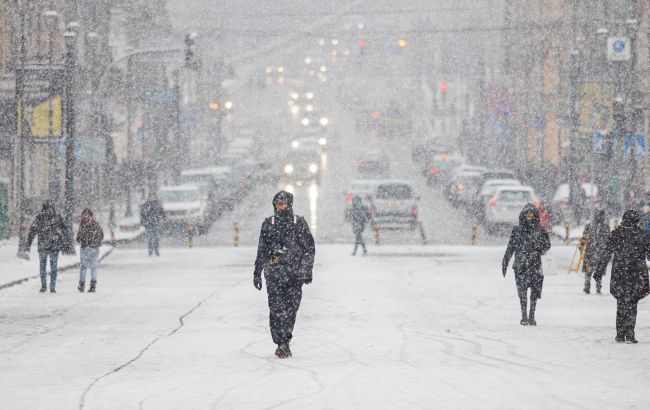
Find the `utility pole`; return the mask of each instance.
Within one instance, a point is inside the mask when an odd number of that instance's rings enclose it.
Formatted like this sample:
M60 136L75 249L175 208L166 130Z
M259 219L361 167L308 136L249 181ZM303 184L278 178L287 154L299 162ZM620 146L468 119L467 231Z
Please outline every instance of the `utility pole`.
M71 31L66 31L64 34L66 54L65 57L65 101L64 105L65 111L65 130L66 158L65 181L64 197L65 201L64 210L65 214L64 217L68 235L64 252L67 254L75 254L73 238L73 215L75 203L74 193L75 139L75 100L74 96L75 86L76 46L76 33Z
M174 153L173 171L173 179L175 183L179 182L181 171L181 153L184 148L183 143L182 132L180 120L180 100L181 96L180 87L180 69L173 70L174 92L174 142L174 147L172 152Z
M133 172L132 155L131 151L133 148L131 129L133 118L132 114L133 104L132 58L128 56L127 63L127 93L126 97L127 111L127 128L126 133L127 139L126 144L126 171L125 190L126 196L125 217L132 217L132 194Z
M20 122L18 137L19 163L17 187L18 195L19 221L19 239L18 256L26 255L26 246L25 207L25 189L24 185L25 179L25 140L27 137L27 124L24 93L24 81L26 50L26 40L25 31L26 13L20 0L15 0L15 4L21 18L20 29L20 47L19 68L16 72L15 86L16 102L16 117Z

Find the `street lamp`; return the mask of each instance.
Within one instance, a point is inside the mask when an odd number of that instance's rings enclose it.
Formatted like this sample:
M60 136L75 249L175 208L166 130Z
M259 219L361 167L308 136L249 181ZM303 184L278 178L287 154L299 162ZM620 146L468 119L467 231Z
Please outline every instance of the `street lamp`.
M65 181L64 197L65 201L64 210L64 218L68 236L64 249L64 253L69 254L74 254L72 222L75 203L74 192L74 168L75 160L74 156L75 144L75 109L74 104L76 49L76 33L72 31L66 31L64 35L66 55L65 56L65 99L64 103L65 113L65 134L66 156Z
M51 10L47 10L44 15L48 29L48 72L49 78L48 113L48 144L50 144L50 166L49 191L51 199L57 201L59 197L60 186L57 186L58 177L54 178L58 173L55 157L55 147L52 143L52 139L54 132L53 104L54 94L53 85L54 81L53 58L54 51L53 49L56 24L59 16L58 12Z

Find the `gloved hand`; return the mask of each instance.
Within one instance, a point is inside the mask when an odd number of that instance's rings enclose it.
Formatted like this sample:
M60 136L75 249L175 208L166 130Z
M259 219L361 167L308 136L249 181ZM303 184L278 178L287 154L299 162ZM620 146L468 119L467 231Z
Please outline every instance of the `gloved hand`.
M262 278L260 274L255 274L254 277L254 285L257 290L261 290L262 288Z

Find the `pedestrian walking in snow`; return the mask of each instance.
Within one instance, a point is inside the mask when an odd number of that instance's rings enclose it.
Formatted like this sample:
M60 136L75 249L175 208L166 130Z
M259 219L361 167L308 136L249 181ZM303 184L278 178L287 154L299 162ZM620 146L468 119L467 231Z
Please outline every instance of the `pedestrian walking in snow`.
M535 313L537 299L541 298L543 282L541 255L545 254L551 247L548 234L539 224L539 215L536 207L532 204L527 204L519 215L519 225L513 228L502 264L502 275L506 276L508 265L514 253L515 259L513 266L522 315L520 324L524 326L529 325L536 326ZM530 296L530 309L527 313L528 291L529 287L531 289Z
M367 252L366 246L363 237L363 233L368 223L372 219L371 213L367 206L363 204L362 199L358 196L354 196L352 200L352 205L348 215L348 219L351 223L353 232L355 236L355 242L352 256L355 256L359 246L361 246L363 251L363 255L366 256Z
M586 225L583 232L581 242L581 247L587 246L584 252L583 270L585 277L585 281L583 290L586 295L590 293L592 275L596 285L596 293L601 295L602 279L606 272L604 268L600 270L596 269L599 256L603 254L606 248L610 233L610 229L606 217L604 210L595 210L592 222Z
M639 222L639 213L635 210L629 210L624 213L621 225L611 233L605 249L597 263L597 269L605 270L609 260L613 257L611 274L610 291L613 297L617 299L616 336L615 341L622 342L638 343L635 337L635 328L638 302L650 293L650 284L646 260L650 255L650 235L638 226Z
M88 292L95 292L97 279L97 262L99 254L99 249L104 238L104 234L100 225L96 220L91 210L87 208L82 211L80 224L76 239L80 246L80 276L78 288L79 292L84 292L85 286L86 270L89 269L91 273L91 280Z
M162 225L165 220L165 215L162 203L158 200L155 191L149 194L149 199L141 206L140 217L141 225L145 227L148 244L148 253L150 257L154 254L159 257L159 246L161 229Z
M307 223L304 218L293 213L293 195L285 191L281 191L273 197L274 215L264 220L261 230L254 273L254 285L257 290L262 290L262 271L266 282L270 315L270 328L273 342L278 345L275 354L278 358L286 358L292 355L289 345L302 296L302 285L311 283L315 251L314 240Z
M61 216L56 213L54 204L50 201L45 201L42 206L42 210L36 217L30 229L26 245L28 255L34 238L38 235L38 250L39 256L41 285L40 292L43 293L47 291L47 263L48 257L50 262L50 293L56 293L57 268L58 254L64 247L65 241L68 236L68 231Z

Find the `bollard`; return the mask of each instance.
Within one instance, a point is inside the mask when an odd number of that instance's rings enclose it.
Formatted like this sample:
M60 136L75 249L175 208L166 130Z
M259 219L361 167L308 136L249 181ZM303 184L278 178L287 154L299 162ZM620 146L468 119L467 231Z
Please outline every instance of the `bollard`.
M477 235L478 225L475 223L473 223L471 229L471 245L476 245L477 243Z
M192 224L188 224L187 226L188 240L188 248L192 248L193 246L194 227L193 226Z
M239 225L236 221L234 224L233 222L233 245L234 247L238 247L240 242L239 237L240 230Z
M570 243L570 224L569 222L565 222L564 224L565 230L565 235L564 244L567 245Z
M422 245L427 245L428 241L427 240L425 231L422 222L418 222L418 225L421 237L421 241Z
M372 226L372 228L374 232L374 236L375 244L378 245L380 244L380 237L379 226L377 223L373 223Z

